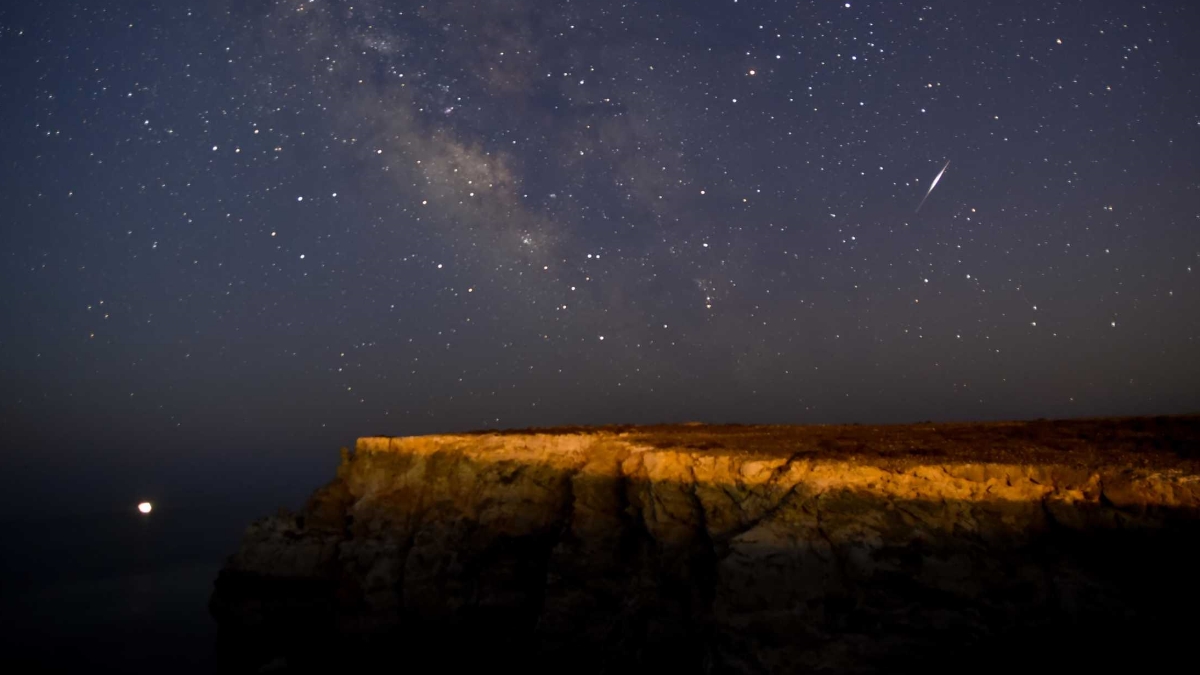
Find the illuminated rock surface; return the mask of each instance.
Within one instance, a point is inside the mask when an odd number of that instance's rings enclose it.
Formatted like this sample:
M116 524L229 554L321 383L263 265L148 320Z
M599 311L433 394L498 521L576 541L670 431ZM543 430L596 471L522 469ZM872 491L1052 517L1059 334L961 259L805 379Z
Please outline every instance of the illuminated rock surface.
M271 663L288 671L369 664L421 673L425 668L476 665L590 672L658 670L749 673L992 670L1130 662L1142 667L1186 653L1191 614L1199 597L1191 550L1200 517L1200 417L1020 423L812 427L691 426L544 430L400 438L364 437L344 456L335 480L315 493L300 514L282 514L253 523L218 579L211 607L221 627L223 653L231 669Z

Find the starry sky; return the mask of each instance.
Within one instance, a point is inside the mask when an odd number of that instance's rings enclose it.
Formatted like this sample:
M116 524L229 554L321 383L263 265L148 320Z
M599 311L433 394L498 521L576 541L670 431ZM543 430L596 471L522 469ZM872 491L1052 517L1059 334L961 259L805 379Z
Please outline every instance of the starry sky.
M279 458L308 443L326 453L357 436L564 424L679 422L865 423L1187 412L1200 407L1200 10L1189 1L774 2L765 0L552 1L225 0L208 2L7 3L0 11L0 118L6 131L0 165L0 432L9 448L39 448L83 464L168 457L195 464L248 448Z

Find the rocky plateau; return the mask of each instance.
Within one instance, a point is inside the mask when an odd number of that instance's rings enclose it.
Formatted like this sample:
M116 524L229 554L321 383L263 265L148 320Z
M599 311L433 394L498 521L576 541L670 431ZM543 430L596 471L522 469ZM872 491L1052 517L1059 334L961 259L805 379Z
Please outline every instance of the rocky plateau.
M1171 417L895 426L683 426L574 428L408 437L365 437L343 452L337 475L297 513L282 512L253 523L218 577L209 608L219 624L222 661L231 672L329 672L361 667L390 672L478 669L517 672L863 673L1148 668L1189 661L1198 623L1197 543L1200 521L1200 415Z

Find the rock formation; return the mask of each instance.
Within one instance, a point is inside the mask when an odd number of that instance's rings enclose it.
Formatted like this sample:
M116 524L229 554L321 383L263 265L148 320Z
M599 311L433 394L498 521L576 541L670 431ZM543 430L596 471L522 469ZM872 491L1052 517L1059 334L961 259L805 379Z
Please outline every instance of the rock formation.
M1199 595L1192 545L1200 522L1200 416L1140 419L870 427L687 426L544 430L399 438L367 437L344 453L335 480L315 493L299 514L282 514L253 523L218 579L210 607L220 626L222 652L231 670L273 664L288 672L383 664L394 672L478 666L552 672L728 672L733 673L961 671L1133 662L1143 666L1187 652Z

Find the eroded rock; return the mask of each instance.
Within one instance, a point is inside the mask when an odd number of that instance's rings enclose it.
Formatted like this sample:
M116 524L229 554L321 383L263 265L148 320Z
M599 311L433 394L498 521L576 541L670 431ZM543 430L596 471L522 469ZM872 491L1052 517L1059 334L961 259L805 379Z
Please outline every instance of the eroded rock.
M301 514L270 517L254 523L219 577L212 602L231 667L252 667L284 654L288 664L384 663L402 649L406 664L514 663L529 670L567 665L578 673L665 667L698 672L880 672L955 663L956 655L1000 652L986 662L997 665L1057 632L1062 650L1077 636L1162 625L1166 611L1200 597L1183 558L1200 519L1200 468L1195 460L1200 418L1172 418L906 427L669 427L359 439L354 452L345 452L335 480L312 496Z

